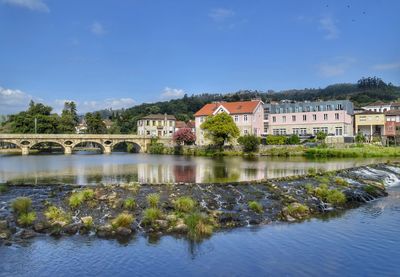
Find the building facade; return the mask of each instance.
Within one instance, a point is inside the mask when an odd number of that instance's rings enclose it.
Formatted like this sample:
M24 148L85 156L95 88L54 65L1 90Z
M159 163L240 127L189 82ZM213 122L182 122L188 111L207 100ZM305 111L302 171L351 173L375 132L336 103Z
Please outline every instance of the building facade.
M263 128L263 102L259 100L254 100L250 101L228 102L217 102L204 105L195 115L196 145L206 145L210 143L205 137L204 131L200 127L207 117L215 115L224 112L230 115L239 129L241 136L246 135L252 135L261 136Z
M301 136L315 135L319 132L323 132L329 135L340 136L353 136L353 103L347 100L339 100L335 101L301 102L290 102L270 103L264 105L264 135L290 135L295 134Z
M400 110L391 110L386 112L385 113L385 127L384 134L388 137L392 137L399 136L400 134Z
M175 116L171 115L163 114L152 114L142 118L137 121L137 134L140 135L156 137L172 137L175 130L176 120Z
M381 137L385 135L385 114L382 112L369 111L369 110L362 113L355 114L355 131L357 134L361 134L365 136L367 140L371 140L375 136Z

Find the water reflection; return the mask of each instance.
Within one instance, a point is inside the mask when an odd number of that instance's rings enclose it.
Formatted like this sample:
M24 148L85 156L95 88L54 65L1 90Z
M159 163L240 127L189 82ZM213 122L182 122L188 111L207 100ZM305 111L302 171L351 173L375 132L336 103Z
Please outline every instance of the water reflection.
M200 183L221 182L231 182L283 177L293 175L305 174L311 168L327 170L334 170L378 162L386 162L388 158L353 159L308 160L302 157L290 158L275 158L265 157L257 158L227 157L218 158L198 157L166 156L138 154L115 153L111 155L72 155L68 156L62 155L0 156L0 182L10 181L17 183L72 183L83 184L132 182L153 183L194 182Z

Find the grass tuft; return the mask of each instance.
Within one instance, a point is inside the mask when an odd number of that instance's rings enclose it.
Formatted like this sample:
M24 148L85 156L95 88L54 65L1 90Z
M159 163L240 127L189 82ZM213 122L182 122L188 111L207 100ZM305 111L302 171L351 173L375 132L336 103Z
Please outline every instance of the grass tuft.
M28 197L17 197L12 203L12 208L14 212L15 213L19 215L21 214L25 214L29 212L31 208L32 204L32 200Z
M32 212L24 213L20 214L18 217L18 223L23 226L26 227L31 226L36 219L36 214L33 210Z
M188 227L188 234L189 238L196 240L200 239L203 237L209 236L212 234L213 230L213 225L212 225L210 220L207 216L203 214L198 212L195 212L190 214L185 218L185 222Z
M192 197L187 196L183 196L181 197L180 197L174 201L174 206L176 211L184 213L188 213L193 211L196 205L196 201L191 198Z
M125 212L120 214L112 221L112 223L111 224L114 229L116 229L119 227L130 228L134 220L133 215Z
M262 213L263 211L263 207L261 203L254 201L249 201L248 204L249 208L253 211L257 213Z
M131 198L128 198L124 200L124 204L123 205L125 209L133 211L135 209L136 205L135 199Z
M146 199L149 206L149 207L153 208L157 208L160 200L160 195L156 193L152 193L148 195L147 195Z

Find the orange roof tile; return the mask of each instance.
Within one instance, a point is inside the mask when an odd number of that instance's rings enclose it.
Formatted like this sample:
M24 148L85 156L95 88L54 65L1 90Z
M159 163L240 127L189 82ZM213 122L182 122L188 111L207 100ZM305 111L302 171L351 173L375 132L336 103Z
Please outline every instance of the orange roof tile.
M207 104L200 109L200 110L195 113L195 116L205 116L212 115L215 111L215 110L221 106L222 106L227 110L228 110L230 114L248 114L253 113L257 106L261 103L263 103L259 100L254 100L256 101L250 101L228 102L218 102Z

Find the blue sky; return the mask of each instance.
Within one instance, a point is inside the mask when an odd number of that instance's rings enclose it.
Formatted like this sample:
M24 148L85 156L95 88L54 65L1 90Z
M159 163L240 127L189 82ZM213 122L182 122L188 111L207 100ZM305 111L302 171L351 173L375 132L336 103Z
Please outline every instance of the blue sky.
M64 100L77 100L79 110L83 112L108 107L118 108L131 106L135 104L179 97L185 93L222 92L232 92L242 89L277 90L295 88L320 87L339 82L354 82L363 76L377 76L395 84L400 84L400 0L369 0L347 1L335 0L316 1L281 0L271 1L256 0L250 1L229 0L224 1L150 0L65 1L53 0L0 0L0 115L25 109L29 99L45 102L59 111Z

